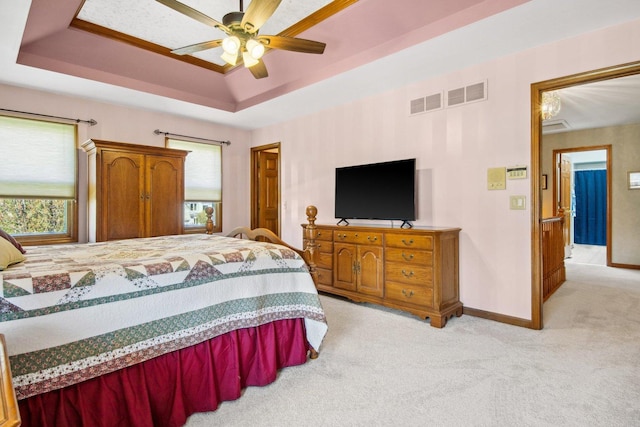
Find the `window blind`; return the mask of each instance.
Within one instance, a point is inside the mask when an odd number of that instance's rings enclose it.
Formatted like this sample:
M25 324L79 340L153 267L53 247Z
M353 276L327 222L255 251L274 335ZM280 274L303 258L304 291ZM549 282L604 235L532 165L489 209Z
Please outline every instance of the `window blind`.
M76 163L76 125L4 116L0 116L0 197L67 199L75 199Z
M167 146L170 148L186 150L190 151L185 160L185 201L221 201L222 195L222 182L221 161L222 151L221 146L173 139L167 139Z

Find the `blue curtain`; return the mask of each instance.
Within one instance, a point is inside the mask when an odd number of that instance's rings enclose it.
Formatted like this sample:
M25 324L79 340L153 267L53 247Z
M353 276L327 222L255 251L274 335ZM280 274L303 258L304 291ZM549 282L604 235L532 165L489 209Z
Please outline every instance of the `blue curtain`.
M606 226L607 186L606 179L607 175L606 170L585 170L583 171L576 171L574 176L575 180L574 185L575 197L574 240L575 244L606 245Z

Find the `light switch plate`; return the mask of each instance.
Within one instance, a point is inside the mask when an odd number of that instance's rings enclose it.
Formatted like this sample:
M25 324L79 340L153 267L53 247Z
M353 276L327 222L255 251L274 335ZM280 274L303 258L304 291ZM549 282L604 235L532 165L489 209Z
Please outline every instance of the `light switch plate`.
M526 196L522 195L517 195L513 196L510 196L510 209L513 210L524 210L526 207Z
M514 166L510 167L507 167L506 170L507 178L510 179L526 179L527 177L527 166Z

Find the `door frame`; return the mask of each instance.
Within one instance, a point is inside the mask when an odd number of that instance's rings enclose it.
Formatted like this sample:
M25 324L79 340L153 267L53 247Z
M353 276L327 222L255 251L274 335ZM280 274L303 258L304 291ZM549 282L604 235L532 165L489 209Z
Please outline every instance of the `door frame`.
M612 227L612 153L612 145L600 145L598 146L588 146L557 149L553 150L552 158L555 163L557 160L557 156L566 153L570 153L590 151L598 151L602 150L606 151L606 175L607 183L606 187L607 191L606 208L606 265L611 267ZM558 195L556 181L557 183L557 165L554 163L552 183L554 183L553 188L553 209L554 215L557 215L557 209Z
M541 156L542 126L541 111L540 105L543 92L560 89L587 83L632 75L640 74L640 61L628 63L599 69L535 83L531 85L531 215L531 272L532 276L531 285L531 319L530 328L535 329L543 329L542 257L542 242L541 223L542 215Z
M259 208L258 182L259 178L258 168L259 162L259 157L262 152L273 151L277 152L278 156L278 200L280 203L281 197L281 175L280 142L254 147L251 147L251 228L257 228L258 226L259 214L258 216ZM278 230L280 233L281 227L281 210L278 202Z

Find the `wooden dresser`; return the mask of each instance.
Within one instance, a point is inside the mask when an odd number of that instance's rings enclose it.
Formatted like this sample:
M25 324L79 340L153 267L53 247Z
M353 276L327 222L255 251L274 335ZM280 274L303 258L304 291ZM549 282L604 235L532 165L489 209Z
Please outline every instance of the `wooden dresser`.
M97 140L89 140L82 144L82 148L88 153L89 207L89 241L99 241L178 234L183 233L184 187L184 160L189 151Z
M341 226L317 225L317 287L319 291L345 297L354 301L373 303L409 312L423 318L429 318L432 326L442 328L449 317L462 315L462 304L459 299L459 228L445 228L431 227L406 229L365 226Z

